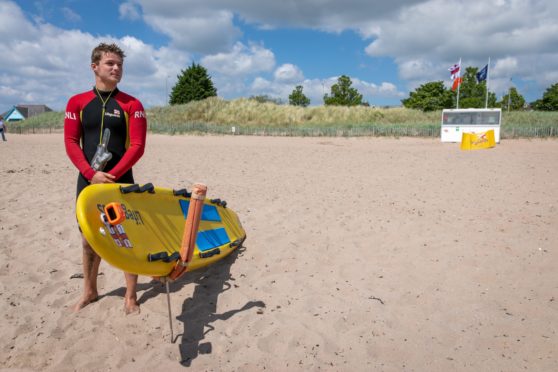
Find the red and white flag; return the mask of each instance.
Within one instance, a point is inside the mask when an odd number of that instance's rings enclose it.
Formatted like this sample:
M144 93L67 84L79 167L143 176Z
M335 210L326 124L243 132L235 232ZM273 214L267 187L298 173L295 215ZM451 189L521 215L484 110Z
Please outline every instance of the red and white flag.
M448 69L449 70L451 75L451 79L453 80L459 77L460 77L460 62L457 64L455 64Z

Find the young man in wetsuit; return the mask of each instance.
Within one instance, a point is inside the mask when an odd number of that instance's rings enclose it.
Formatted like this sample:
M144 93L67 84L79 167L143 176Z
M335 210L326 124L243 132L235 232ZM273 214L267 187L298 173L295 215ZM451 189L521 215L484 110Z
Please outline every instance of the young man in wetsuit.
M144 153L147 123L144 109L140 101L118 90L117 85L123 76L123 62L125 54L117 45L101 43L91 53L91 67L95 77L95 85L92 90L73 96L68 102L65 115L64 128L64 138L67 155L79 171L77 183L77 195L90 184L103 183L134 183L132 167ZM101 260L82 235L84 289L82 297L74 307L74 311L78 311L98 299L97 277ZM102 171L96 171L90 165L105 128L110 129L110 139L107 147L113 156ZM124 307L126 314L139 312L136 290L138 276L125 272L126 290Z

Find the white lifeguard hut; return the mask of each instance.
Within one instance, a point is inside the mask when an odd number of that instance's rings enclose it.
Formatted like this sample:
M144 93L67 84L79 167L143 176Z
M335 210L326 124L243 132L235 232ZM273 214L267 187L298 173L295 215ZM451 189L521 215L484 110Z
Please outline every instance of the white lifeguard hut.
M494 139L498 144L500 141L501 109L497 108L475 109L470 108L466 109L445 109L442 111L441 130L441 142L461 142L463 133L481 133L490 130L494 130Z

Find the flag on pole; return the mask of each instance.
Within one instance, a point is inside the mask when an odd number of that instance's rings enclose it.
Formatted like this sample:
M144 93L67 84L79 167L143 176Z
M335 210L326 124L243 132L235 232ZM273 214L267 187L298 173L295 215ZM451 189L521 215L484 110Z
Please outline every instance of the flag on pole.
M488 64L478 72L477 71L476 78L478 83L482 83L481 82L486 80L487 79L488 71Z
M452 89L454 91L458 88L462 81L462 79L460 76L460 67L461 60L459 63L455 64L448 69L450 72L452 80L453 80Z
M457 90L456 107L458 110L459 106L459 88L462 82L462 78L460 76L461 62L461 58L460 58L458 63L451 66L448 70L450 71L451 77L453 81L452 87L452 91L453 91Z
M451 75L451 79L454 80L460 76L460 63L456 64L455 64L448 69L449 70Z
M455 91L459 87L462 82L462 78L460 77L458 77L453 80L452 89L452 91Z

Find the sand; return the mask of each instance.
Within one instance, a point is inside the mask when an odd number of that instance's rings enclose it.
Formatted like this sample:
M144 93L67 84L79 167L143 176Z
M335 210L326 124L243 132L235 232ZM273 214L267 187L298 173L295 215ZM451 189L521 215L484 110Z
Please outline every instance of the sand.
M558 140L505 140L492 150L460 151L458 144L443 144L437 139L391 138L294 138L149 135L145 155L135 167L136 182L176 188L189 187L194 181L208 184L208 197L219 197L238 213L249 237L241 251L211 267L190 273L170 286L175 340L171 342L164 286L141 276L138 293L142 313L126 317L123 310L124 278L120 271L102 262L99 283L101 298L76 314L69 311L81 294L82 280L70 278L81 271L80 239L74 214L76 170L66 156L61 134L8 135L8 142L0 144L0 331L0 369L49 371L174 371L178 370L237 371L553 371L558 370Z

